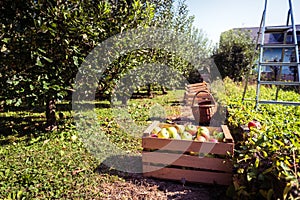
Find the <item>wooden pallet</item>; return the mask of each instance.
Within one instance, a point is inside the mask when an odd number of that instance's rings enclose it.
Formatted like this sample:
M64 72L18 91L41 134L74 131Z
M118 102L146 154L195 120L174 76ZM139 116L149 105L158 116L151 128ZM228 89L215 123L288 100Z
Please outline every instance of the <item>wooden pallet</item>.
M142 152L143 170L143 175L147 177L151 177L170 180L210 184L228 185L232 183L232 162L229 155L233 155L234 141L227 126L223 125L220 127L206 127L211 131L216 130L223 131L225 138L225 142L214 143L210 142L205 142L170 139L164 139L149 137L154 127L159 126L165 126L165 124L157 122L153 122L145 131L142 140L143 154Z

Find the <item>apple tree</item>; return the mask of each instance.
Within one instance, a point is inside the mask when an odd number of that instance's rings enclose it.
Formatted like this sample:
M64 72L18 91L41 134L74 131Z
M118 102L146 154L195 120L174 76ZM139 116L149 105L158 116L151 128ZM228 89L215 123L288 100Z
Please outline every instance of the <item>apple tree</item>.
M19 1L21 0L11 1L5 0L0 2L1 29L0 30L0 46L1 50L0 55L0 88L0 97L4 100L0 103L10 106L28 106L32 109L42 106L46 106L47 128L51 130L56 127L55 108L55 100L62 99L72 90L73 81L80 65L89 52L99 43L109 37L125 29L133 28L142 23L150 23L154 15L154 4L150 1L138 0L130 1L122 0L117 2L101 1L56 1L52 0L48 1Z

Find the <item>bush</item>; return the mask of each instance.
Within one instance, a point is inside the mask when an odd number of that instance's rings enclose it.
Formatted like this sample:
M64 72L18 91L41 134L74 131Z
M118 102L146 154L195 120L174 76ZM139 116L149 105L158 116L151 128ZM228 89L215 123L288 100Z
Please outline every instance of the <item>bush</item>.
M226 95L220 98L227 103L228 115L227 122L232 131L236 141L235 160L235 170L234 187L235 195L240 198L259 199L292 199L299 196L299 192L300 168L298 164L300 160L300 122L299 124L300 111L299 107L278 105L259 105L258 109L254 111L254 106L255 102L241 102L242 86L229 79L225 79ZM248 132L241 132L240 125L244 125L254 119L259 120L262 125L262 129L252 129ZM299 94L289 91L283 91L281 97L287 96L292 100L296 101L299 100ZM274 92L273 88L268 88L262 87L261 92L264 98L270 97ZM249 95L255 96L255 88L251 85Z

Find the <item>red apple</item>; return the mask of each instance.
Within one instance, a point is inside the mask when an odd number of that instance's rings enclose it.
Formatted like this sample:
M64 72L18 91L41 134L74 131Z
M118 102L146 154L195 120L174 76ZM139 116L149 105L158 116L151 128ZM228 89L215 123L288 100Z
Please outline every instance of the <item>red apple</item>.
M253 120L248 123L248 127L249 129L253 127L259 129L261 128L261 126L260 122Z
M212 139L209 139L209 141L214 143L218 143L218 140L214 138L210 138Z
M202 126L200 127L199 127L197 136L198 135L200 135L206 138L206 140L209 140L210 136L210 130L209 132L208 128Z
M159 136L155 134L151 134L150 137L154 137L157 138Z
M207 139L203 136L198 135L197 138L197 140L201 142L205 142L206 140Z

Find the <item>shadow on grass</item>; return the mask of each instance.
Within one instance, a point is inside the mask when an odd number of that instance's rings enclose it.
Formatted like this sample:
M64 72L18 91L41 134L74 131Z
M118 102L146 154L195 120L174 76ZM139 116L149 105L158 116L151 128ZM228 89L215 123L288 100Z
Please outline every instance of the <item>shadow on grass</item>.
M14 116L0 116L0 146L9 145L15 142L19 141L23 141L28 142L34 138L36 138L44 135L49 133L49 131L46 131L45 128L46 123L46 119L43 115L39 116L23 115L18 115ZM63 129L69 125L72 121L72 117L66 117L63 119L58 119L57 123L58 127L57 126L58 130Z
M30 116L32 117L15 116L17 117L0 117L0 146L8 145L17 141L20 140L21 137L23 141L28 141L43 134L44 130L45 119L38 117Z
M122 157L118 156L114 156L108 158L98 166L95 170L96 173L103 174L108 174L112 176L117 176L123 178L127 184L132 184L136 187L144 186L147 187L151 187L155 186L158 190L166 194L168 200L175 199L221 199L225 200L230 199L226 195L226 191L229 186L214 185L204 184L190 183L188 182L184 184L179 181L163 180L161 179L144 177L142 173L131 173L117 170L112 167L109 167L105 164L113 162L113 164L117 158L121 162L131 160L126 167L132 171L137 170L138 172L142 172L142 156L130 156ZM130 188L129 186L125 188Z

